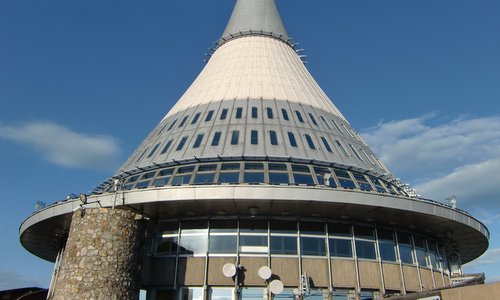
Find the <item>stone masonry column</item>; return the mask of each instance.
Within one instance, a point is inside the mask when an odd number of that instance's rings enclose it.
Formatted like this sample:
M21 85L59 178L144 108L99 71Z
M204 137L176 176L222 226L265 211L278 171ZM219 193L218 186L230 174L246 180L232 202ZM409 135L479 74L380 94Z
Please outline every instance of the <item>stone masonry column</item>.
M68 238L61 266L56 276L53 291L48 299L134 299L138 299L140 280L140 269L142 253L141 248L143 233L141 221L137 220L136 213L121 209L95 208L75 211L73 215Z

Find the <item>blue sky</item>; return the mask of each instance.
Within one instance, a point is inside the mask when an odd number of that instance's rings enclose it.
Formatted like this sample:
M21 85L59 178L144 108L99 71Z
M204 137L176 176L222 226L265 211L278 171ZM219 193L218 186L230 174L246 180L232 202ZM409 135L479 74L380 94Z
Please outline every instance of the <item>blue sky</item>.
M34 210L36 201L52 202L63 199L69 193L87 192L114 172L183 93L203 67L204 53L223 31L234 4L233 0L193 1L96 1L58 0L48 1L21 0L17 1L0 1L0 105L0 198L3 208L0 213L0 290L29 285L47 286L53 265L34 256L21 247L18 240L18 226ZM467 1L457 0L304 1L280 0L278 4L290 35L306 50L309 70L336 105L396 175L416 188L419 194L441 201L453 193L458 197L458 206L468 210L489 226L492 244L485 255L465 268L467 272L485 271L489 281L500 281L500 201L500 76L500 2L496 0Z

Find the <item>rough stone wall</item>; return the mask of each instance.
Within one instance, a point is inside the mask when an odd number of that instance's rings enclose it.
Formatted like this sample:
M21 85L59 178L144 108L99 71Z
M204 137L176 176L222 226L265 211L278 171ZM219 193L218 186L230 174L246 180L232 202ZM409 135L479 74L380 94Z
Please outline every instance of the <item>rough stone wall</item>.
M138 299L140 267L142 254L141 248L143 231L141 221L135 220L136 214L130 211L119 209L96 208L98 209L85 209L83 216L80 210L76 211L73 215L69 234L62 263L57 275L52 295L49 299Z

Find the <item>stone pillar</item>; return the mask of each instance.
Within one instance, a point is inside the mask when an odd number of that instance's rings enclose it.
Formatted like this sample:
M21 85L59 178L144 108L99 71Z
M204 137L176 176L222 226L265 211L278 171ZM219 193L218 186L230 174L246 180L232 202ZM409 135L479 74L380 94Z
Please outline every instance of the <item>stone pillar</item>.
M73 215L68 238L61 266L55 279L54 289L48 299L138 299L140 284L140 269L142 253L141 248L143 233L141 221L136 220L136 213L121 209L95 208L75 211Z

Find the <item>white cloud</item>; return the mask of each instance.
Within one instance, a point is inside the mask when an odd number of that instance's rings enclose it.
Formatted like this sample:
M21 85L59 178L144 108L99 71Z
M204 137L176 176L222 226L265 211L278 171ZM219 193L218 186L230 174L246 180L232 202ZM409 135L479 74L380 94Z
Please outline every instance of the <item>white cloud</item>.
M119 152L119 148L115 139L109 136L95 135L89 135L75 132L63 126L49 122L35 122L14 126L0 125L0 138L2 138L22 144L41 154L44 158L50 162L61 166L78 168L95 169L107 169L116 167L116 159Z
M448 174L457 168L474 163L480 163L500 156L500 117L496 117L469 119L457 119L446 123L433 126L428 124L436 118L433 114L418 118L381 123L376 126L365 131L363 137L375 152L379 153L382 161L393 171L401 177L410 177L425 180Z

